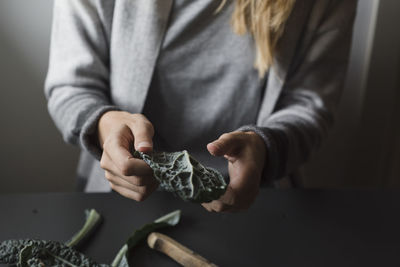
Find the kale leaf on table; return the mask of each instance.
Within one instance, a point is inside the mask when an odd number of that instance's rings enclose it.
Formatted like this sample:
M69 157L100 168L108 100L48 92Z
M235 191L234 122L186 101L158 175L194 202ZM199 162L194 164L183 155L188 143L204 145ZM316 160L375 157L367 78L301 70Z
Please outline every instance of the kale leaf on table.
M138 151L134 151L133 156L144 160L153 170L154 176L160 184L160 186L163 190L174 193L184 200L199 203L209 202L219 198L226 190L227 185L222 175L217 170L204 166L190 155L186 150L179 152L153 152L146 154Z
M26 239L22 240L8 240L0 243L0 263L21 266L85 266L89 267L106 266L97 263L88 257L72 248L67 246L61 242L30 239Z
M128 239L126 243L120 250L111 265L97 263L85 255L79 252L75 249L77 245L91 233L93 232L101 221L100 215L93 209L86 212L86 220L84 225L80 231L72 237L72 239L64 244L56 241L48 241L32 239L12 240L7 240L0 243L0 264L4 264L15 265L23 267L28 266L33 267L56 266L85 267L128 267L128 255L132 249L137 245L139 241L147 237L152 231L169 226L174 226L179 222L181 214L180 210L174 211L163 216L135 231Z
M165 227L174 226L178 224L180 220L181 214L181 210L176 210L161 217L150 223L146 224L139 229L135 230L131 236L128 239L124 245L120 250L117 255L112 262L111 267L129 267L128 260L128 255L131 250L142 240L146 238L150 233L154 231Z
M55 241L48 241L32 239L12 240L4 241L0 243L0 264L5 264L21 266L79 266L96 267L105 266L107 265L98 264L90 258L79 252L74 248L84 239L94 231L101 221L101 216L93 209L85 212L86 216L85 224L79 232L73 236L71 240L65 244Z

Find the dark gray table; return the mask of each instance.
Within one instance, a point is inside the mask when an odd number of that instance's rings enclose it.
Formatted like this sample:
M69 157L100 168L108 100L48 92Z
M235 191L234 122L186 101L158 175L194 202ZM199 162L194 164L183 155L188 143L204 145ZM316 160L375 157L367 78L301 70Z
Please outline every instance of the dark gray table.
M208 213L199 205L184 202L166 193L157 192L144 202L138 203L114 194L80 194L82 193L0 195L0 240L28 237L62 241L66 240L81 227L83 220L83 210L87 208L96 208L104 217L104 222L97 233L84 248L84 252L97 261L103 263L110 263L114 256L131 232L145 223L176 209L182 209L181 223L175 227L159 231L170 236L210 260L221 266L400 266L400 192L376 191L356 191L282 190L263 189L256 202L249 211L237 214ZM176 263L166 256L150 249L143 241L132 255L133 262L138 266L176 266Z

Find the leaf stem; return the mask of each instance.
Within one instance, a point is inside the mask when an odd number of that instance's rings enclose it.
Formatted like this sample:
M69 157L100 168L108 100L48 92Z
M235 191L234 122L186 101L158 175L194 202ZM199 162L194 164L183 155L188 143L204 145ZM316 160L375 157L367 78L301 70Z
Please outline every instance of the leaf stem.
M86 220L84 225L79 232L78 232L65 244L69 247L73 247L78 245L95 227L99 224L101 220L101 216L100 215L95 209L91 209L90 211L86 210Z
M128 250L128 246L126 243L119 251L118 253L111 264L111 267L115 267L119 266L123 258L126 254Z
M119 251L114 259L111 264L111 267L124 267L128 265L127 253L142 240L148 236L152 232L158 229L169 226L175 226L179 222L181 215L181 210L176 210L157 219L151 223L146 224L139 229L135 230L133 234L129 237L126 243Z

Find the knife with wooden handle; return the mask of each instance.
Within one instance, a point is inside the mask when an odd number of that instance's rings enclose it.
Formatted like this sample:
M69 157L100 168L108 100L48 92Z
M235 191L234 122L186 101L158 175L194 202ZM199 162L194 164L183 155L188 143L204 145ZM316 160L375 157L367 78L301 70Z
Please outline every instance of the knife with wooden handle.
M197 267L201 266L210 267L215 267L217 266L201 256L179 243L173 239L163 234L156 232L152 232L148 237L147 242L150 248L157 250L165 254L184 266L190 266Z

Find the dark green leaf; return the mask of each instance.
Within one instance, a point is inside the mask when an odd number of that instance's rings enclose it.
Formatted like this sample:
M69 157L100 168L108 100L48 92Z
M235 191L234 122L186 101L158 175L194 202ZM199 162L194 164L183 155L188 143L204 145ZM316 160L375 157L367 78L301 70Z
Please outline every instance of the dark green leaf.
M133 152L134 157L142 159L152 168L154 176L159 182L162 189L177 195L186 201L190 201L199 203L208 202L219 198L225 191L227 186L223 177L218 171L208 167L204 167L201 163L196 160L185 150L180 152L174 152L170 153L164 152L154 152L147 154L136 151Z
M19 253L19 260L17 266L22 267L27 267L29 266L28 261L29 259L33 258L33 247L32 242L28 242L30 243L22 249Z
M96 228L101 222L101 216L96 210L92 209L90 210L85 210L85 212L86 218L85 223L81 230L74 235L66 244L68 247L78 246L82 240L86 239Z
M113 261L111 265L113 267L125 267L129 266L128 264L127 255L132 248L138 243L145 238L152 232L158 229L163 228L169 226L175 226L179 222L181 213L180 210L175 210L177 211L172 212L157 219L153 222L145 225L141 228L137 230L135 230L131 237L127 240L126 244L122 247Z
M0 243L0 263L14 265L18 263L22 265L26 263L30 266L33 264L27 263L32 260L37 262L39 260L47 263L51 265L64 264L68 263L71 266L86 266L90 267L101 266L86 256L72 248L65 245L65 244L55 241L48 241L29 239L23 240L8 240Z
M76 245L90 234L100 222L101 216L93 209L86 212L86 221L82 229L66 244L54 241L49 241L29 239L21 240L8 240L0 243L0 264L6 264L22 266L41 266L44 264L47 266L103 266L105 265L100 265L71 247Z

